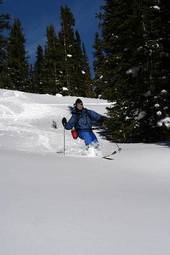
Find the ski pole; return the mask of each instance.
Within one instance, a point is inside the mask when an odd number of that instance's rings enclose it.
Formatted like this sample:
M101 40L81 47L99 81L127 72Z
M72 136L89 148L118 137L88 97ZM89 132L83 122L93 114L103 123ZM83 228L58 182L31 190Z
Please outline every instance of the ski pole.
M63 153L65 157L66 151L66 136L65 129L64 127L63 138ZM54 129L58 129L56 121L52 121L52 126ZM56 153L60 153L62 152L58 152Z
M118 148L119 153L122 149L122 148L119 147L117 143L115 143Z
M65 127L64 130L64 142L63 140L64 146L64 157L65 155L66 145L65 132Z

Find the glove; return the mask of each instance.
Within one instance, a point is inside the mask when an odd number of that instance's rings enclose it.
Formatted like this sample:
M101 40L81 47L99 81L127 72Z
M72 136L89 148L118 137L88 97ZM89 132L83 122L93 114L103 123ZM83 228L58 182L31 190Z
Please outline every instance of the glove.
M62 123L64 127L65 127L65 126L67 123L67 119L65 117L62 119Z

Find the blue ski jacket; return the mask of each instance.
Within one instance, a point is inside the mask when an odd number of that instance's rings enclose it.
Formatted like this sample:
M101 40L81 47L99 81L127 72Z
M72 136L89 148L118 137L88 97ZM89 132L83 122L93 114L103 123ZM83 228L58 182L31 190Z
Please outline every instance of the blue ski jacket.
M93 122L102 122L104 117L105 116L103 116L99 114L94 111L84 108L83 109L83 110L79 112L74 108L72 112L72 115L69 121L66 123L65 128L68 130L72 129L73 127L78 130L91 130L92 128Z

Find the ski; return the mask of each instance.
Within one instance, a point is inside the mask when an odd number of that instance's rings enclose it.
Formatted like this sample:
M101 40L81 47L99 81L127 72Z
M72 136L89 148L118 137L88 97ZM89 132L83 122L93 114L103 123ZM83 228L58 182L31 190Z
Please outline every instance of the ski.
M55 153L60 154L64 154L64 151L58 151Z
M87 155L74 155L76 158L76 156L84 158L99 158L109 160L114 160L114 158L110 157L114 154L112 152L111 154L104 156L97 156L91 157ZM64 151L58 151L56 152L58 155L62 155L66 157L70 155L64 155Z
M112 152L102 156L91 157L87 155L89 154L81 155L82 157L93 158L100 158L108 160L115 160L113 159L115 158L111 157L119 152L120 153L122 149L117 145L118 149L113 151ZM55 152L58 154L64 154L62 155L66 156L65 153L66 152L62 150L60 151Z
M102 158L108 160L114 160L114 158L108 157L103 156Z
M111 153L108 154L104 156L106 158L110 157L121 151L121 148L120 150L116 150Z
M119 152L120 153L122 149L123 148L121 148L116 144L118 148L119 149L115 150L112 152L108 154L103 156L102 158L104 159L111 160L115 160L111 157L114 155Z
M113 151L113 152L106 155L102 156L103 159L111 160L115 160L113 159L115 158L111 157L117 153L117 151Z

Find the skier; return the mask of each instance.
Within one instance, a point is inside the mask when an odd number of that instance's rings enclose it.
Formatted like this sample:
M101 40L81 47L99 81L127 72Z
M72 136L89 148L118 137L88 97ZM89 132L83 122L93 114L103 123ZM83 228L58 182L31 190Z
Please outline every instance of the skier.
M80 139L84 140L87 149L89 149L91 147L97 148L99 147L99 143L97 138L92 129L93 121L103 124L103 123L106 118L106 117L99 114L94 111L84 108L82 100L78 98L75 103L74 106L70 120L67 123L67 119L65 117L62 119L62 123L65 129L70 130L71 130L74 128L77 132Z

